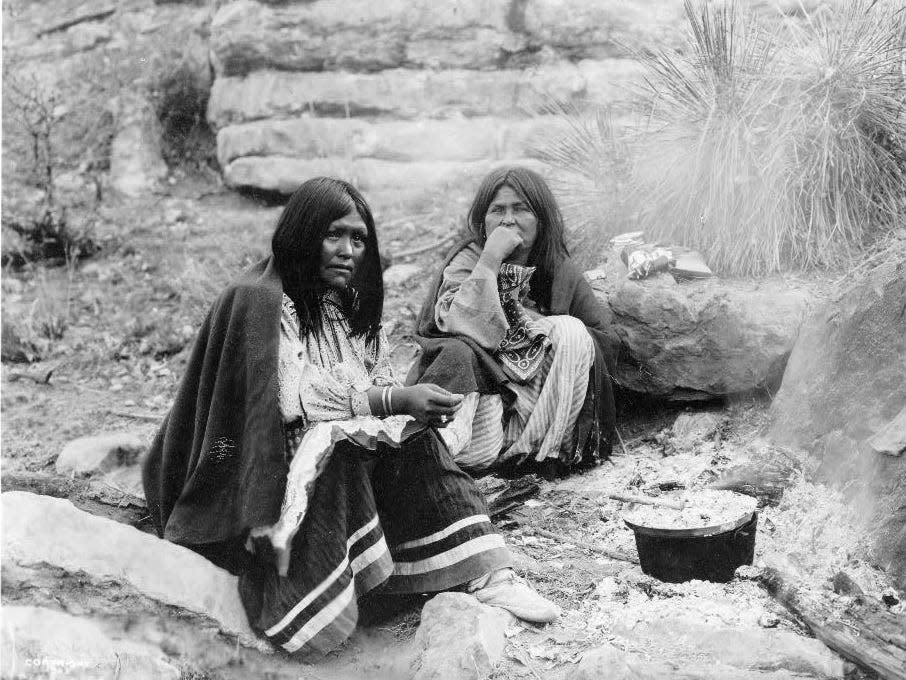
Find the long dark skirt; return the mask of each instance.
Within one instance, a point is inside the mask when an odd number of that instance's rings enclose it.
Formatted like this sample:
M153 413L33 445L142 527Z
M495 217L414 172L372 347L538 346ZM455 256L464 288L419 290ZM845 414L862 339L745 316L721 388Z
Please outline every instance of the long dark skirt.
M373 453L346 441L337 444L329 462L318 479L303 524L292 543L289 573L282 578L267 559L256 560L256 567L240 576L240 593L252 626L287 652L329 652L347 639L358 621L357 599L383 584L382 592L403 594L439 591L455 587L512 563L502 538L490 523L483 497L468 475L459 470L432 429L406 440L401 450L383 448Z

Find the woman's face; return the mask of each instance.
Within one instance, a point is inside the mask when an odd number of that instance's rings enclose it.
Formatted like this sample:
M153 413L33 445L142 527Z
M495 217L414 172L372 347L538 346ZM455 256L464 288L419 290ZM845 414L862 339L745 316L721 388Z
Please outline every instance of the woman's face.
M523 240L523 245L511 254L507 261L525 264L537 237L538 227L538 220L527 203L508 185L502 185L492 199L487 209L484 220L486 236L490 236L493 231L500 227L516 228L520 233Z
M326 286L339 290L346 289L364 258L368 234L366 225L356 210L352 210L349 214L331 223L322 241L322 249L320 265L320 279Z

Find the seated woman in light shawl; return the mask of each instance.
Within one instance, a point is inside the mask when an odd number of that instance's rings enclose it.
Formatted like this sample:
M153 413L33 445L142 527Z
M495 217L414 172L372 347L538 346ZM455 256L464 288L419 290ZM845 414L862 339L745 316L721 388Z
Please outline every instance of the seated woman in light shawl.
M510 167L492 171L481 183L467 216L471 238L453 246L418 317L416 338L424 349L407 382L434 384L466 396L461 407L442 435L458 465L468 471L480 471L504 464L531 462L549 479L577 464L591 464L609 456L614 432L614 402L607 362L612 345L604 312L586 280L570 260L564 241L562 216L552 193L540 175L524 167Z

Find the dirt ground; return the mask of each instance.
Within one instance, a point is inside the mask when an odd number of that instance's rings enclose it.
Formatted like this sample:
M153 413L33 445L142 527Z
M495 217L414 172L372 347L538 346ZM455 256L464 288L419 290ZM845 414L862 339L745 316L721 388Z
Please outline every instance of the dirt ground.
M64 443L83 435L128 429L150 439L173 397L197 325L221 285L263 254L280 209L190 178L171 186L169 192L137 202L105 203L99 211L96 234L104 250L74 267L38 267L2 273L3 322L15 328L36 360L30 364L2 364L2 472L50 471ZM736 401L701 406L716 412L721 426L704 440L677 442L669 429L682 407L621 399L618 423L623 442L610 461L588 472L550 483L539 480L541 492L498 522L515 554L518 570L541 592L565 608L562 619L550 626L517 625L508 630L507 653L493 678L563 677L588 651L605 642L633 646L620 633L627 621L659 615L687 615L729 626L761 622L806 634L755 582L665 584L645 576L637 564L607 556L614 551L636 559L634 535L621 519L622 503L601 497L610 492L656 492L673 488L701 488L735 465L786 458L795 472L804 464L795 452L775 451L759 439L768 403L766 394ZM872 563L867 534L856 515L834 491L810 484L797 471L779 506L761 509L756 545L756 563L783 563L820 588L841 568L851 575L867 593L877 596L890 582ZM386 290L385 319L398 371L404 372L415 351L408 334L430 278L442 259L445 244L404 258L399 254L444 240L459 229L466 210L464 200L445 196L412 206L374 201L382 250L395 264L414 263L421 273ZM314 666L299 667L293 660L247 656L241 665L201 653L189 664L195 677L300 677L334 679L359 677L396 678L411 662L420 609L416 605L358 633L343 649ZM654 647L634 650L655 658L661 651ZM47 327L62 328L59 337L48 337Z

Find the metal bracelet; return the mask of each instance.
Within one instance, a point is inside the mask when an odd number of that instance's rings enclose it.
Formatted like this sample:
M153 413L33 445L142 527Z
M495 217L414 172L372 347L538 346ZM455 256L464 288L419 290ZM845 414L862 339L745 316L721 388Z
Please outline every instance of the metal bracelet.
M381 400L384 413L385 417L391 415L390 408L390 404L389 397L390 387L383 387L381 395Z

